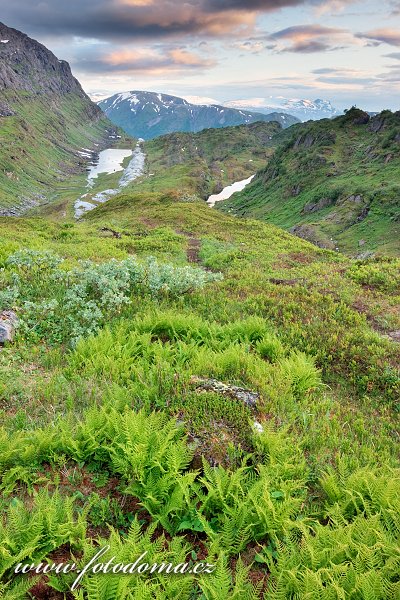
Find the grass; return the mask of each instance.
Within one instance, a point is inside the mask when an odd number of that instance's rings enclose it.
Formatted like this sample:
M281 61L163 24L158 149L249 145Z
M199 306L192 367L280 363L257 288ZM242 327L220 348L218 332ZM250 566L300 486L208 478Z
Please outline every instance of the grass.
M51 186L54 201L27 218L0 218L0 310L14 309L20 321L14 343L0 348L0 505L4 513L0 525L0 594L6 600L17 599L144 600L253 600L257 598L397 599L399 593L398 418L400 406L399 349L393 335L399 328L399 260L391 256L357 260L311 244L261 220L241 219L209 208L201 198L264 165L273 151L275 126L267 122L248 126L190 134L175 134L145 143L147 163L144 177L78 221L72 221L72 205L86 183L78 172L63 189ZM76 575L14 575L18 562L75 561L81 569L106 543L118 562L129 563L145 551L147 563L180 563L180 574L144 573L134 576L86 574L76 591L70 590ZM187 571L199 560L213 565L212 572L195 575ZM325 123L316 124L323 150L329 147ZM115 174L97 179L96 190L115 184ZM248 404L235 394L237 387L257 400ZM287 130L277 138L291 139ZM285 205L282 219L290 217ZM320 212L329 217L329 206Z
M55 598L203 598L291 598L292 591L313 597L395 598L398 593L396 491L398 484L398 347L388 334L399 327L397 259L355 261L297 238L261 221L240 220L208 208L203 201L187 202L174 192L151 193L139 187L126 190L76 223L46 218L1 219L0 256L3 306L17 310L21 324L14 344L0 351L1 485L4 516L0 538L2 583L11 582L3 597L46 597L51 586ZM75 596L70 592L73 576L31 579L12 575L13 566L20 560L39 561L57 552L69 560L73 554L83 565L105 543L125 563L147 550L150 562L205 560L218 566L213 573L200 575L85 576ZM124 288L125 301L116 277L127 258L145 264L150 254L168 265L161 293L151 294L143 287ZM212 379L257 392L256 406L250 406L217 390L200 391L195 378ZM179 268L189 264L211 276L179 297L171 293ZM88 283L81 308L65 301L65 280L76 267ZM70 327L88 307L106 309L96 329L76 340ZM57 299L61 311L39 308ZM37 252L15 255L25 247ZM55 253L66 260L56 265ZM213 281L213 271L224 276Z
M178 195L188 201L200 198L207 199L209 195L236 181L244 179L253 174L264 165L266 159L271 155L274 137L282 130L276 122L257 122L249 125L204 130L198 133L174 133L165 135L145 143L144 150L147 156L146 175L139 183L139 189L145 192L177 191Z
M107 119L93 113L93 107L85 100L73 94L43 99L40 95L33 98L26 92L3 91L2 95L13 108L15 116L1 118L0 133L2 142L0 149L0 208L16 207L20 209L26 205L29 207L55 200L55 194L69 198L76 184L77 197L83 192L85 186L83 174L88 160L80 158L77 152L85 148L95 151L106 143L110 146L109 136L115 134L115 128ZM119 141L122 146L126 145L127 137L124 133ZM65 190L67 180L69 189Z
M236 215L261 219L287 229L295 228L298 235L326 248L336 249L353 255L368 252L373 253L399 255L399 228L398 183L400 125L398 113L384 111L368 124L362 125L355 123L363 112L353 108L344 116L331 120L325 120L294 126L286 131L281 141L276 137L277 147L274 156L245 190L218 204L218 208ZM379 121L383 126L376 132L373 124Z

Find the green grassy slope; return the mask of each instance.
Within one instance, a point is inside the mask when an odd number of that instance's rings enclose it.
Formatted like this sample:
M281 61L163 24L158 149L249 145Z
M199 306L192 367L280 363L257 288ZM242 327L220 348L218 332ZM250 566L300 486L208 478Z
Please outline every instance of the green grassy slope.
M398 315L399 289L398 259L358 261L316 247L269 224L231 217L208 208L202 201L177 201L177 194L126 191L74 223L38 219L0 219L0 308L15 308L21 321L14 344L0 351L0 445L1 505L4 515L0 531L0 591L8 580L19 589L4 589L4 598L46 597L92 600L118 599L193 600L324 598L394 599L398 597L399 476L397 454L399 348L390 335L400 328ZM219 565L213 574L86 575L76 596L69 591L74 576L12 576L15 563L54 557L83 565L105 544L112 545L107 557L126 564L148 551L147 563L204 561ZM210 378L258 393L256 403L248 405L215 387L201 392L201 378ZM93 264L79 263L79 259L93 259Z
M297 125L290 129L291 136L281 143L265 168L260 171L251 185L225 202L218 204L218 208L242 216L256 217L293 231L298 235L325 247L355 254L367 251L377 251L384 254L398 254L400 235L399 177L400 161L400 113L383 112L372 118L357 109L352 109L344 116L334 119Z
M2 96L16 113L12 116L0 117L0 208L20 207L43 203L44 198L49 198L62 184L72 176L84 172L88 160L77 153L85 148L95 152L103 147L112 145L117 141L109 136L117 134L113 125L99 113L95 115L88 108L88 101L75 94L66 94L62 96L47 97L39 95L33 96L27 92L3 92Z
M271 155L274 137L283 131L277 123L258 122L253 124L217 129L209 129L196 133L175 133L166 135L144 143L144 149L147 155L147 177L140 182L140 190L152 191L180 190L181 194L189 197L193 195L205 199L211 194L217 192L230 183L249 177L265 164L265 160Z
M0 34L4 43L0 44L0 214L5 215L21 214L33 206L50 201L66 179L84 173L91 152L96 152L104 147L110 146L118 140L115 127L85 93L78 81L74 78L68 63L59 59L47 48L27 35L0 22Z

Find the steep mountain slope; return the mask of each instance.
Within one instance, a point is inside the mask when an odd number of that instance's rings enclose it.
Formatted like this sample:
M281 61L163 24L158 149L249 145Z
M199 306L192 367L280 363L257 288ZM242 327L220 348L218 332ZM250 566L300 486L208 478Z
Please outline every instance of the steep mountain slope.
M116 128L87 96L76 79L72 75L68 63L59 60L44 46L20 32L0 23L0 209L5 214L18 214L28 207L42 202L66 176L81 171L86 161L84 157L92 150L97 150L104 144L110 145L115 138Z
M255 112L232 109L217 105L202 105L192 104L181 98L164 94L141 91L132 91L117 94L98 103L101 108L112 122L124 129L128 134L145 139L149 139L172 132L197 132L207 128L217 128L261 121L277 121L285 128L299 121L287 114L280 114L276 112L267 115Z
M287 229L323 247L342 250L356 254L379 250L396 254L400 252L400 186L399 181L400 159L400 112L385 111L373 117L357 109L352 109L336 119L298 125L288 132L287 139L279 145L267 165L247 188L226 201L217 205L219 209L232 211L237 215L259 218Z
M325 118L331 118L340 114L338 110L333 107L330 101L321 99L315 99L314 101L303 99L297 99L275 98L258 98L254 100L235 100L224 103L224 105L233 108L257 111L266 114L275 111L286 113L296 117L302 121L315 120L319 120Z

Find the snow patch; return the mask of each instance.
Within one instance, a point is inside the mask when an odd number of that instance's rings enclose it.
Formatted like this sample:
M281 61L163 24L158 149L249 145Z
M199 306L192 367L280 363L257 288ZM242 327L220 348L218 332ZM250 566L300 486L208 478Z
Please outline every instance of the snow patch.
M247 179L234 183L226 187L218 194L213 194L208 198L207 203L210 207L214 207L215 203L229 198L236 192L241 191L251 182L255 175L252 175Z

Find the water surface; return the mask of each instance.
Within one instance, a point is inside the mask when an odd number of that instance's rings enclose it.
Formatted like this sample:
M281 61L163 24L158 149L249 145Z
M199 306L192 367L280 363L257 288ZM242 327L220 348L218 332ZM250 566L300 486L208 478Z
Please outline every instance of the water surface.
M143 174L145 162L145 156L139 140L134 151L127 149L107 149L99 153L98 160L95 165L91 165L88 175L87 182L87 186L88 192L81 196L74 204L75 218L79 218L85 213L95 208L100 204L105 202L118 193L131 182ZM111 174L119 171L123 172L118 183L118 187L106 189L93 194L90 191L94 184L94 179L101 173ZM132 157L125 170L122 165L125 158Z

